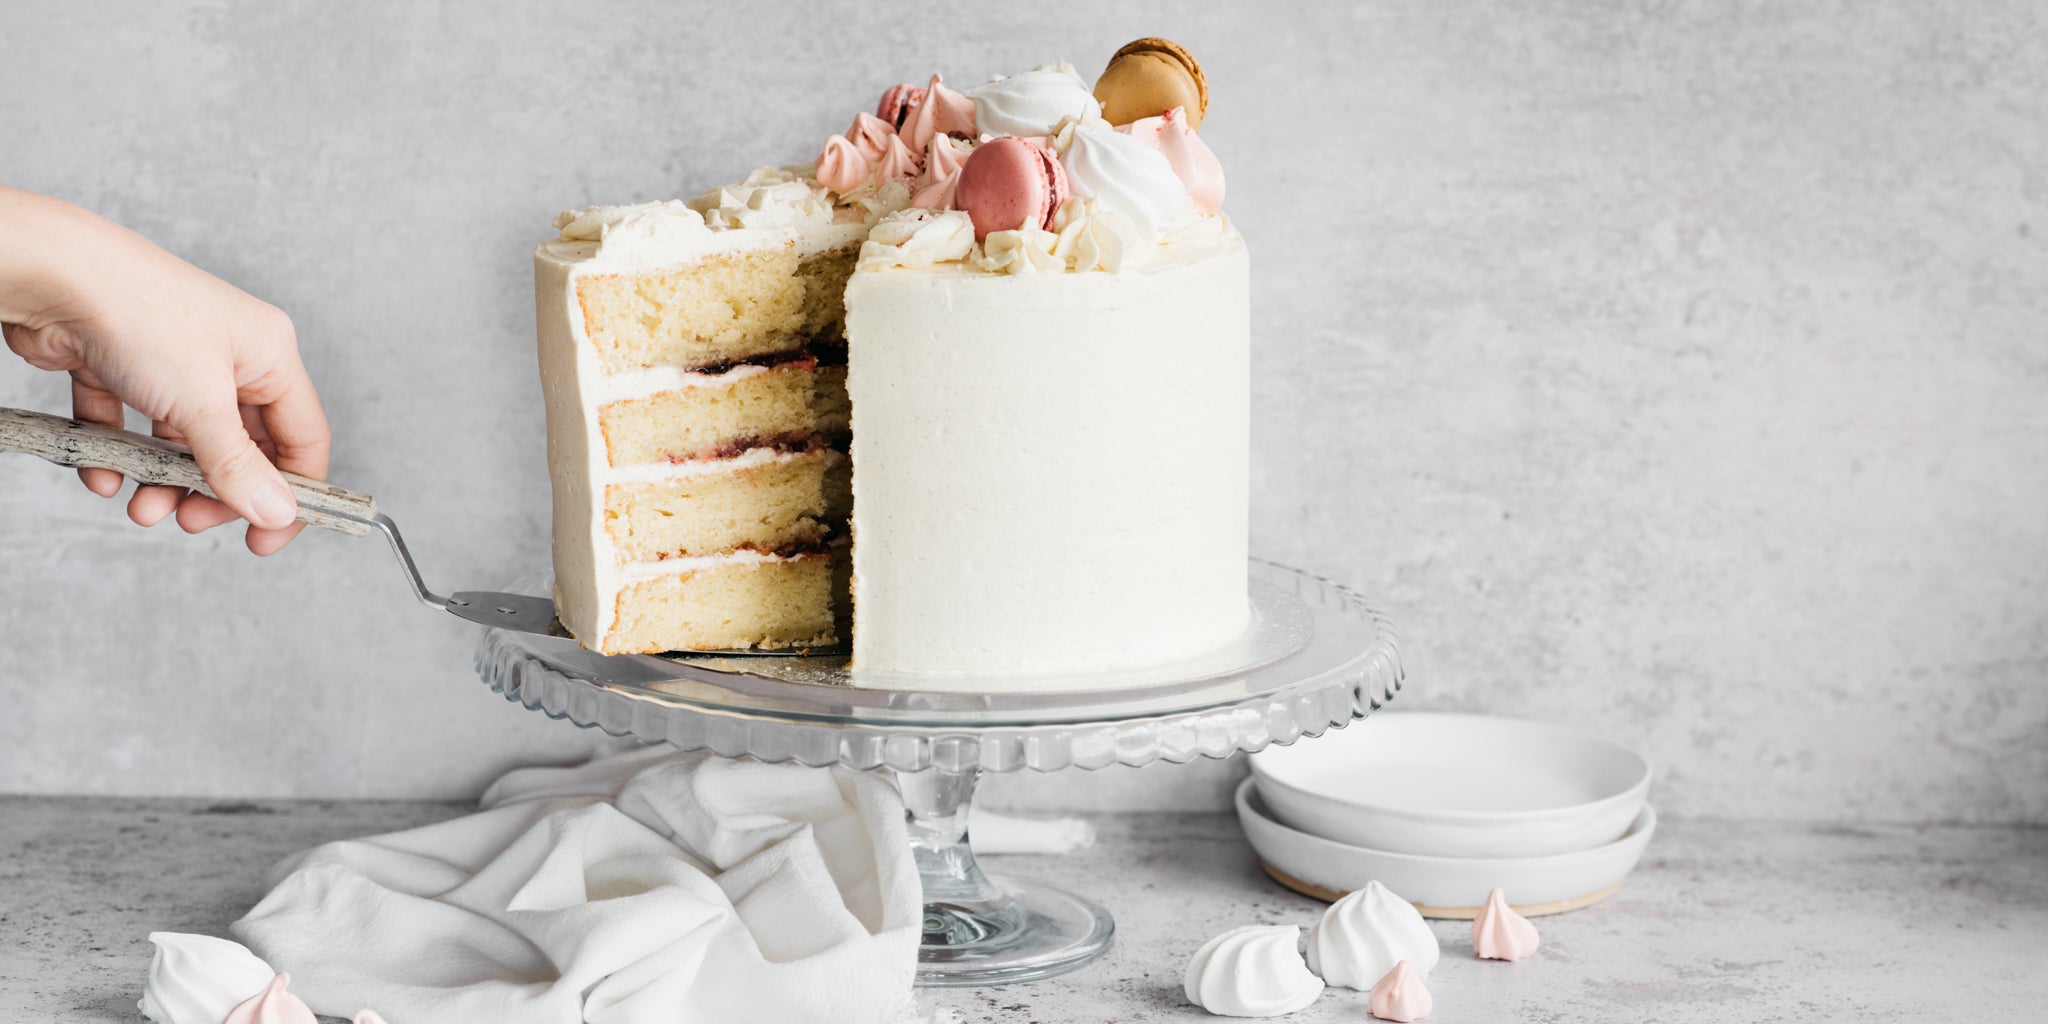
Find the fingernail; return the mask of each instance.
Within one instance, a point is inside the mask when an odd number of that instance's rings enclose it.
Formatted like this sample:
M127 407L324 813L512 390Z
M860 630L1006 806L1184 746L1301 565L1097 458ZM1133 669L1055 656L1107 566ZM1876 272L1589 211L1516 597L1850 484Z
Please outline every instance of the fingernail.
M259 525L271 528L282 528L291 524L295 517L297 506L288 489L280 482L273 481L260 488L252 499L253 508L259 519Z

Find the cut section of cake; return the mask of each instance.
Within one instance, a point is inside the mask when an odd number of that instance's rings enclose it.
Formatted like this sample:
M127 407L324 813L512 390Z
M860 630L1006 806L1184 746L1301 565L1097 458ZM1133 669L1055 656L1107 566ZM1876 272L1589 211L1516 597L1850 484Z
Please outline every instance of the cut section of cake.
M591 210L561 220L561 237L536 250L537 318L554 502L555 600L562 625L588 647L607 653L826 645L838 641L833 542L844 537L850 510L842 294L865 224L844 222L819 189L792 175L766 170L699 200Z

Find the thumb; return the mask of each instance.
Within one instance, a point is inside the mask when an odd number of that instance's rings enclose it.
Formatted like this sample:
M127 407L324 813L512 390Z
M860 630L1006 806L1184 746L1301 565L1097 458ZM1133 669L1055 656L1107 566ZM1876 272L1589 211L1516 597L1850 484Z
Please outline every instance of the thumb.
M296 517L297 504L281 475L251 439L238 413L238 406L231 394L224 403L213 404L196 412L189 421L170 424L183 435L215 496L253 525L273 529L289 527Z

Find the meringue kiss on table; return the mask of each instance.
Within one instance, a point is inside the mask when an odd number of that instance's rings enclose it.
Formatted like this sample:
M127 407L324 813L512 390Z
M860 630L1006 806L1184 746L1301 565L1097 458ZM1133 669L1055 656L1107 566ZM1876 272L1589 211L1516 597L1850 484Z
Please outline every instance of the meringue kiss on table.
M1294 1012L1312 1004L1324 989L1324 982L1309 971L1297 949L1301 929L1291 925L1250 925L1234 928L1209 939L1193 956L1184 975L1184 991L1189 1002L1213 1014L1244 1017L1269 1017Z
M306 1003L288 991L289 975L278 972L263 990L238 1004L227 1015L221 1024L317 1024L315 1016Z
M1394 968L1372 986L1369 997L1368 1011L1377 1018L1402 1024L1425 1018L1433 1010L1433 998L1417 973L1404 960L1397 963Z
M1330 985L1367 991L1404 960L1423 977L1439 962L1440 950L1435 936L1416 908L1375 880L1332 903L1310 932L1307 944L1307 966Z
M219 1024L238 1004L264 991L277 972L240 943L208 935L156 931L148 936L155 948L139 1010L148 1019L159 1024Z
M1512 961L1532 956L1539 946L1540 940L1535 925L1509 906L1502 888L1496 886L1489 894L1478 916L1474 919L1471 934L1475 953L1479 958Z

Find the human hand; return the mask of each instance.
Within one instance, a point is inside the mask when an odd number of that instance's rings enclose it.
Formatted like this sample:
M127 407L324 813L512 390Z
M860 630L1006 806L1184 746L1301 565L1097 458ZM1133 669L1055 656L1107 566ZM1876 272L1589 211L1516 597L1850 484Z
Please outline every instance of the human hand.
M127 507L136 523L151 527L174 513L180 526L193 534L242 517L251 523L245 543L258 556L276 552L297 535L296 504L278 469L323 480L329 459L330 430L299 354L291 321L282 311L194 267L127 230L75 207L28 193L0 188L0 329L9 348L38 368L71 374L74 417L121 428L124 404L152 420L155 436L187 443L218 500L176 487L138 486ZM123 477L110 469L85 469L79 475L87 487L106 498L118 494Z

